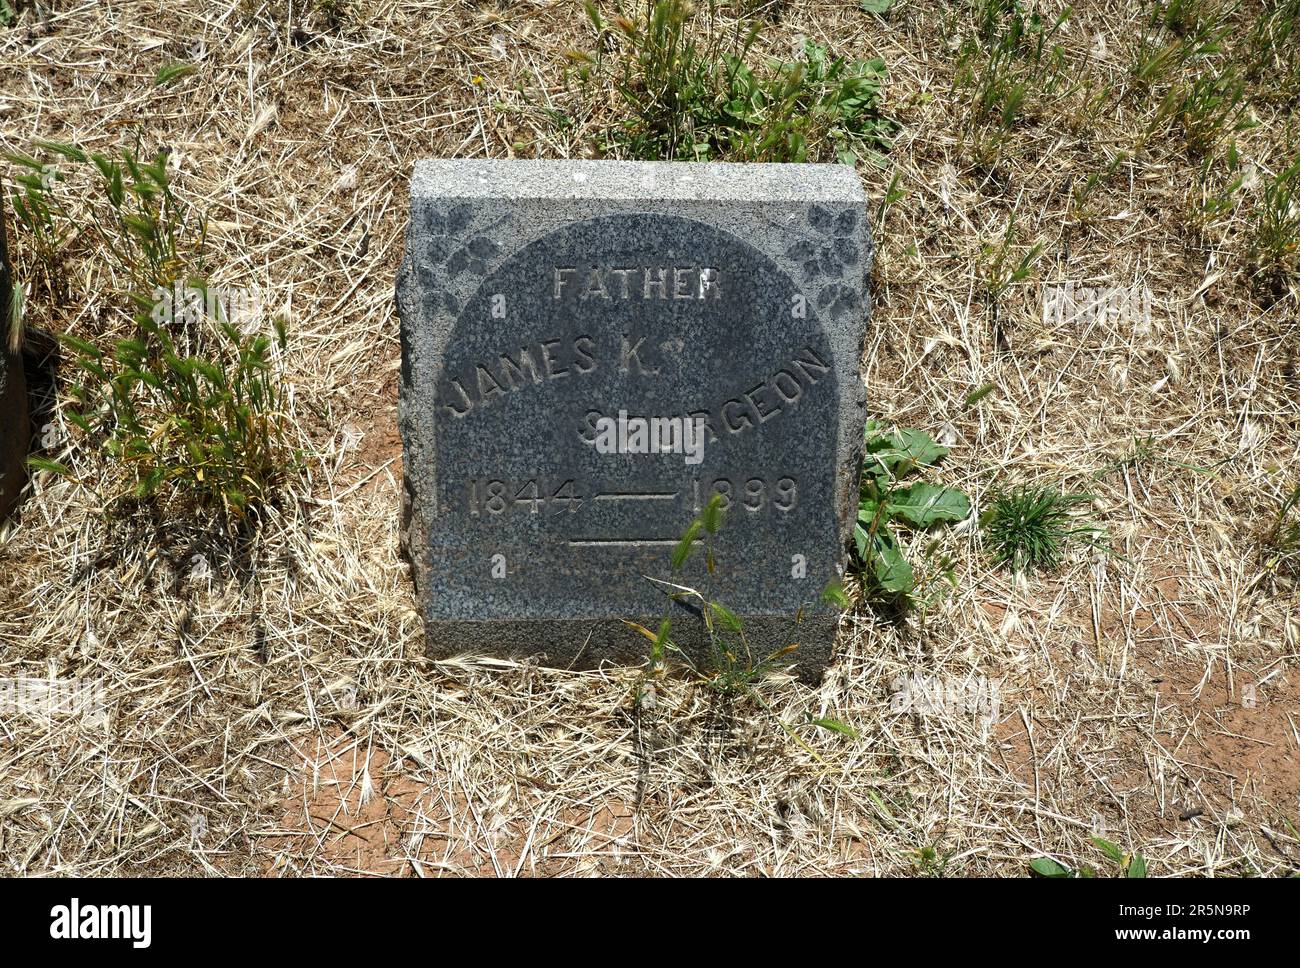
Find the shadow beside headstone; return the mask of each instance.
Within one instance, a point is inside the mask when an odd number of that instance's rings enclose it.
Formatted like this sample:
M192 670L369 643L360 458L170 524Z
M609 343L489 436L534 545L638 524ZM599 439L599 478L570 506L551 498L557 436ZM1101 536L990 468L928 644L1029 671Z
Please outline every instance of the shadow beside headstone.
M31 440L31 432L25 375L19 337L13 332L13 276L9 261L4 212L0 206L0 518L5 517L16 503L26 481L26 458Z

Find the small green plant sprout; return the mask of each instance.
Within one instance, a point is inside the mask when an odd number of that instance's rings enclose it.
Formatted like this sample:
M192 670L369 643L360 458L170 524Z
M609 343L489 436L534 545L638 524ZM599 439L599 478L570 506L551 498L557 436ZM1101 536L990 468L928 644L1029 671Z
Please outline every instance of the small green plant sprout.
M1130 153L1121 150L1115 152L1107 163L1097 170L1092 172L1073 186L1072 191L1074 214L1080 218L1088 217L1090 213L1089 203L1095 192L1112 179L1121 166L1131 159Z
M982 248L984 285L988 301L995 306L1000 298L1010 287L1027 279L1044 248L1043 243L1039 242L1026 249L1019 245L1014 213L1008 220L1007 227L1001 239L995 243L986 243Z
M1264 533L1260 546L1262 566L1262 577L1273 579L1280 577L1300 577L1300 485L1299 483L1281 503L1271 526Z
M934 878L943 878L950 860L955 855L956 851L950 851L941 855L933 845L927 845L915 851L916 855L915 865L921 877Z
M1201 241L1211 238L1211 232L1233 218L1239 205L1239 193L1246 179L1236 142L1232 141L1223 150L1204 155L1199 167L1197 191L1189 194L1185 204L1188 225L1195 237Z
M1125 878L1145 878L1147 874L1147 863L1140 853L1127 854L1116 845L1108 840L1099 836L1093 835L1091 839L1093 843L1118 869Z
M1165 459L1159 454L1157 441L1154 434L1148 434L1143 437L1133 436L1127 447L1122 451L1109 454L1110 460L1092 475L1095 480L1100 480L1109 475L1138 470L1155 461Z
M1151 433L1141 437L1134 435L1123 450L1108 454L1108 461L1091 476L1095 480L1101 480L1110 475L1120 475L1139 471L1151 465L1160 464L1199 474L1212 474L1217 467L1230 462L1231 458L1225 459L1208 466L1177 460L1164 453L1164 442Z
M1127 854L1113 843L1099 836L1091 836L1092 842L1115 866L1121 876L1129 878L1145 878L1147 874L1147 862L1139 853ZM1050 857L1042 856L1031 861L1030 865L1031 871L1041 877L1057 879L1090 879L1096 876L1094 871L1085 864L1076 869L1068 868Z
M1093 545L1102 531L1081 513L1096 499L1092 494L1067 492L1055 486L1035 485L1019 485L1010 489L996 492L990 508L981 516L980 525L985 546L989 549L997 565L1019 572L1052 571L1061 565L1069 548L1076 544Z
M657 632L653 631L638 623L627 620L623 620L626 625L646 637L651 643L647 661L636 681L634 692L634 710L638 713L654 706L656 691L655 682L665 673L668 651L672 644L670 640L671 620L666 617L660 622Z
M675 582L676 577L694 551L698 540L704 538L707 572L713 574L716 565L713 549L713 540L721 527L724 514L721 494L715 494L700 514L692 520L675 546L671 558L671 573L674 580L661 584L669 590L669 598L675 600L678 595L689 590ZM652 688L651 683L664 672L669 652L679 652L670 639L671 619L665 615L655 633L636 622L624 620L625 624L647 638L651 643L647 664L637 683L636 692L636 704L639 709Z
M879 233L884 231L886 215L893 205L907 196L907 191L901 187L901 173L895 170L876 209L875 224Z
M676 652L709 688L722 695L731 696L747 692L755 682L779 668L780 661L796 649L796 645L788 646L765 658L756 660L745 637L742 620L722 603L710 600L699 590L677 582L678 574L699 545L703 545L707 572L713 575L716 565L713 542L723 523L722 495L714 494L699 516L693 519L674 548L671 561L673 578L669 581L651 580L674 602L686 602L697 608L703 621L709 648L706 668L698 668L668 637L671 627L666 616L659 633L652 636L652 658L658 650L660 663L669 650ZM648 630L635 626L644 635Z
M917 579L893 528L900 525L921 533L935 526L963 521L970 515L970 501L962 491L921 480L949 451L920 430L899 428L887 433L883 424L871 419L865 427L865 452L857 523L854 530L855 555L861 566L866 589L873 597L906 607L916 603ZM946 559L940 563L940 573L951 584L956 584L952 564Z
M651 642L649 658L638 679L635 694L636 709L645 708L647 696L653 695L653 680L664 673L669 656L676 656L700 684L724 699L748 698L774 718L785 732L815 758L820 759L758 693L756 687L766 676L783 668L784 660L799 647L793 643L763 658L755 658L746 638L742 619L723 604L678 581L678 574L700 544L704 546L707 571L712 574L716 566L712 541L723 526L723 496L715 493L698 517L692 520L674 548L671 560L672 576L668 581L649 578L672 602L685 604L701 616L709 650L704 663L697 663L671 639L671 619L666 615L655 632L631 620L623 622ZM837 719L808 716L805 724L855 738L857 732ZM841 587L835 579L824 590L821 600L830 605L848 604Z

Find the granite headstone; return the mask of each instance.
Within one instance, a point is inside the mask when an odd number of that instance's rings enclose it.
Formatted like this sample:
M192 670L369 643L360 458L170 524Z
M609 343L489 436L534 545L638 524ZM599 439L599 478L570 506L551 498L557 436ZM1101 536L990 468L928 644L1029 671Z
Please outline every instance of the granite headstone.
M865 390L860 369L869 306L864 283L872 254L863 192L854 170L846 166L440 160L418 163L411 185L411 219L397 289L403 353L399 413L404 446L404 538L432 656L472 652L528 657L557 666L640 661L649 645L624 619L652 628L669 613L676 644L702 660L707 640L697 612L670 602L657 578L697 587L741 617L749 650L756 659L796 643L787 661L806 679L817 678L831 653L838 616L819 601L824 586L842 573L857 505ZM714 543L712 574L699 553L674 578L670 555L685 528L715 492L723 495L725 522Z

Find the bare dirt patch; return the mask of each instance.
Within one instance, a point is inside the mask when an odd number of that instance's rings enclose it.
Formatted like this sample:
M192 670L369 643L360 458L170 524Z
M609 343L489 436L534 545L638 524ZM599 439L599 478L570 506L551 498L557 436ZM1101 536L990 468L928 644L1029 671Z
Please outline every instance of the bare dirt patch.
M317 869L360 876L547 876L617 872L635 841L635 812L617 799L561 806L544 821L526 827L507 815L508 802L480 802L451 784L420 777L413 764L396 762L383 749L365 748L356 740L341 735L328 742L318 737L298 772L286 775L293 792L282 803L281 825L264 839L267 875L284 876ZM534 779L531 785L544 791L551 785Z

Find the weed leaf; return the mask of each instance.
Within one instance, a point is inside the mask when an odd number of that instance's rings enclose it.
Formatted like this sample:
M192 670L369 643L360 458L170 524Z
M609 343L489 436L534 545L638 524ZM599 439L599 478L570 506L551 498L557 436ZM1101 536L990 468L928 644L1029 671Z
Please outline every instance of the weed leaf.
M1117 845L1101 837L1093 836L1091 839L1094 844L1114 862L1122 866L1125 860L1123 853Z
M913 570L903 554L893 534L885 526L880 526L875 533L871 548L872 553L871 557L873 573L877 583L883 591L896 595L906 595L912 591L915 580Z
M1069 870L1050 858L1044 857L1034 858L1030 865L1031 869L1041 876L1051 878L1066 878L1070 876Z
M887 507L890 516L901 518L916 528L924 528L939 522L958 522L966 519L970 513L970 502L965 494L955 489L922 482L916 482L891 493Z
M859 735L857 731L847 724L835 719L822 717L811 719L812 724L829 731L857 739Z

